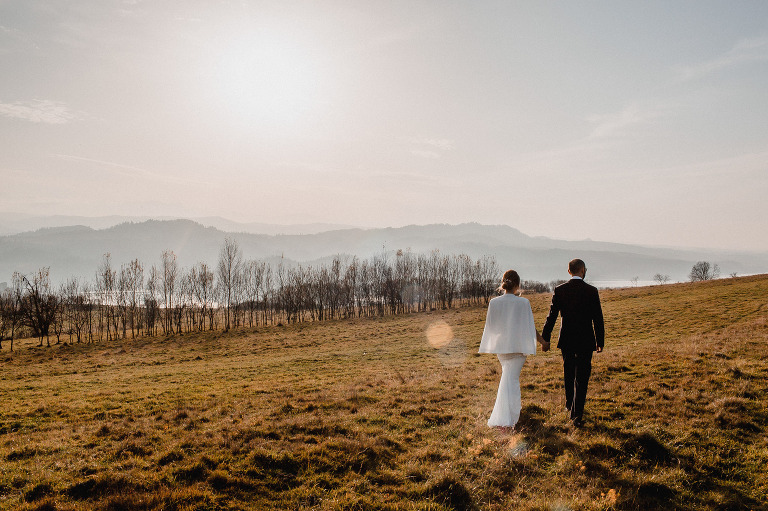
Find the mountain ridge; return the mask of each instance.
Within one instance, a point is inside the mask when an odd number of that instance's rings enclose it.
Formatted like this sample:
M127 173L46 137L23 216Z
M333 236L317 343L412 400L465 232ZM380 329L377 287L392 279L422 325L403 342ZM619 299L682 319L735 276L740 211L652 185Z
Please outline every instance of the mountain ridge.
M590 269L590 278L597 280L651 280L656 273L669 275L672 280L685 280L692 265L700 259L718 263L724 275L768 272L768 255L725 251L658 248L589 240L569 241L529 236L510 226L473 223L415 225L374 229L354 228L338 229L309 234L256 234L244 232L227 232L189 219L151 220L139 222L126 221L102 230L80 225L41 228L37 230L0 237L0 281L9 281L14 271L29 273L43 267L50 267L53 281L60 282L72 276L92 279L105 253L111 253L113 269L138 258L148 270L153 264L158 266L163 250L173 250L181 267L190 267L199 262L214 266L225 237L235 239L242 250L244 258L307 264L319 264L336 255L368 258L402 249L424 254L436 249L446 254L465 254L476 260L486 255L495 256L500 268L517 268L523 279L546 281L567 277L566 263L574 257L584 258Z
M129 216L113 215L92 217L73 215L60 215L38 216L8 212L0 212L0 236L18 234L43 228L60 227L79 225L98 230L105 229L127 222L140 223L150 220L191 220L204 226L215 227L226 232L245 232L255 234L310 234L330 230L354 227L349 225L324 223L290 224L273 224L257 222L238 222L217 216L195 217L189 218L173 216Z

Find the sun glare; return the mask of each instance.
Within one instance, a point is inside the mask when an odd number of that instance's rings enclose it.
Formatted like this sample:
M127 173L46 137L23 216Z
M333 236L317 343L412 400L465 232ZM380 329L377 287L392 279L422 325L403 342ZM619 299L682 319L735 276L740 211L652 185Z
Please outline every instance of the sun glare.
M426 331L427 342L434 348L438 349L447 346L453 339L453 329L445 321L439 320L429 325Z
M310 111L317 102L319 72L310 49L286 37L253 37L232 38L220 47L214 56L215 64L213 91L225 108L250 120L263 123L293 123Z

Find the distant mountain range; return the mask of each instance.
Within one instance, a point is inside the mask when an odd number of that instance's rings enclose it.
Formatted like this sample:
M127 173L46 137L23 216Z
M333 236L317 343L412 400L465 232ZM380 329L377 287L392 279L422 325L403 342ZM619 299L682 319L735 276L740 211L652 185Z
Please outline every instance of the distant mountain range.
M16 234L46 228L76 226L84 226L96 229L106 229L125 222L139 223L151 220L175 220L184 219L179 217L119 216L110 216L94 217L57 215L51 216L38 216L15 213L6 213L0 212L0 236ZM355 226L349 225L318 223L287 225L260 223L241 223L218 217L200 217L190 219L204 226L211 227L224 231L274 235L283 234L313 234L333 230L352 228Z
M40 228L36 230L0 236L0 282L9 282L14 271L28 273L43 267L50 267L53 282L62 282L73 275L91 281L104 255L110 252L114 269L137 258L144 264L147 273L152 265L159 265L162 252L169 249L176 253L180 266L189 267L201 261L215 267L224 238L231 237L237 241L246 259L260 259L274 263L282 258L288 263L317 264L337 255L355 255L366 258L403 249L418 253L427 253L436 249L446 254L467 254L475 260L487 254L495 257L501 269L515 268L525 280L547 281L566 277L567 261L578 256L586 261L589 269L588 278L594 281L627 281L635 277L649 282L656 273L669 275L671 281L684 281L695 261L704 260L719 264L722 275L768 273L768 253L756 253L660 248L591 241L567 241L528 236L509 226L492 226L473 223L457 225L440 224L376 229L346 228L324 228L318 224L302 226L271 226L263 224L239 224L222 219L174 220L141 220L100 227L120 217L89 219L92 226L72 225ZM283 228L285 234L274 234ZM290 231L305 231L301 235ZM257 233L261 227L266 233Z

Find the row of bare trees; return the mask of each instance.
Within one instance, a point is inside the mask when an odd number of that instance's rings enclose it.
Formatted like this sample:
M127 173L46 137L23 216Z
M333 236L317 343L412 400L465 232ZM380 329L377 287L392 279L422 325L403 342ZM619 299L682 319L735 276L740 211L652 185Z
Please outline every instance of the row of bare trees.
M334 257L327 262L314 265L287 264L281 261L276 266L261 260L246 260L235 240L227 238L222 246L216 267L200 262L190 268L180 268L175 254L169 250L162 252L159 264L147 269L138 258L116 269L109 254L104 256L91 283L73 277L54 290L47 267L29 275L14 273L12 285L0 295L0 349L5 338L13 350L13 338L33 336L49 346L52 341L86 342L162 334L171 335L184 332L239 328L281 323L324 320L452 308L458 304L486 303L495 294L500 274L495 259L487 255L476 260L466 255L443 254L436 250L428 254L414 254L408 250L361 259L357 257Z

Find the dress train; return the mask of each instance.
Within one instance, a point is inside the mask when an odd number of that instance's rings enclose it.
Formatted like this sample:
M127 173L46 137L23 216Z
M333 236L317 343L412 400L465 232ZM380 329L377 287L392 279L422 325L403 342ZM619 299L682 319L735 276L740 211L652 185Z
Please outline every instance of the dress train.
M488 426L509 427L514 427L519 419L521 408L521 394L519 377L527 355L516 353L512 354L499 354L498 357L502 367L502 372L501 376L495 404L491 415L488 421Z

